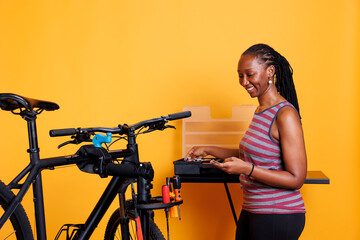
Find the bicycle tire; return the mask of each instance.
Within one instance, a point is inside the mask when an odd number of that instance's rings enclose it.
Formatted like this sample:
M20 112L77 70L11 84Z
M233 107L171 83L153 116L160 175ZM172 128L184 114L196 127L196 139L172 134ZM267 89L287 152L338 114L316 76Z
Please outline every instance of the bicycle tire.
M33 234L32 232L30 223L25 211L21 204L19 204L15 211L10 218L10 221L7 221L0 231L0 240L6 239L9 240L15 239L20 240L34 240ZM0 215L4 215L3 214L11 201L15 196L8 186L1 181L0 182Z
M119 209L117 209L111 216L108 223L106 228L104 240L108 240L121 239L121 235L118 237L116 237L116 234L121 234L120 225L120 221L119 217L120 217ZM150 221L150 240L165 240L165 239L161 231L156 224L151 218ZM135 231L131 232L131 228L133 230L135 229L134 212L133 210L127 210L127 215L130 219L130 221L129 225L133 225L133 227L129 226L130 234L130 240L137 239Z

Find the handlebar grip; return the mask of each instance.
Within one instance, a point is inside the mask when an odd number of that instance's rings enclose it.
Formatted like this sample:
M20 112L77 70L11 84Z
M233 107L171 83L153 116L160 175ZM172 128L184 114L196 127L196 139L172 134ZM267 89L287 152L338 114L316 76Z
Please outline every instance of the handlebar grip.
M167 120L171 120L170 121L179 119L186 118L191 116L191 111L184 111L186 112L182 112L171 114L169 114Z
M58 129L50 130L49 133L51 137L63 136L67 136L76 134L76 129L74 128L69 128L65 129Z
M152 180L154 176L154 172L152 167L150 166L152 165L141 165L137 166L133 164L118 164L110 163L106 165L106 174L113 176L121 176L126 177L135 178L139 176Z
M136 170L136 166L131 164L118 164L110 163L106 165L106 173L109 175L119 176L130 177L136 177L136 173L135 175Z

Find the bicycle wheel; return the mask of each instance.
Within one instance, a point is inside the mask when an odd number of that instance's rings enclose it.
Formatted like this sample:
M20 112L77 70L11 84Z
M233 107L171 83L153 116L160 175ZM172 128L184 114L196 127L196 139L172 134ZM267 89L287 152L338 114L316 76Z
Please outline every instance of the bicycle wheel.
M107 240L122 239L121 236L120 221L119 217L120 217L119 209L117 209L111 216L106 228L105 235L104 239ZM163 235L158 227L151 218L150 223L150 239L153 240L165 240L164 236ZM133 239L137 239L136 234L136 228L134 218L134 214L133 210L129 210L128 209L127 214L130 219L129 224L130 239L133 240Z
M3 239L10 240L14 239L21 240L34 240L30 224L27 216L21 204L20 204L10 218L10 221L7 221L0 231L0 240L5 240ZM15 196L9 188L0 180L0 206L1 204L0 212L0 216L2 216L11 201Z

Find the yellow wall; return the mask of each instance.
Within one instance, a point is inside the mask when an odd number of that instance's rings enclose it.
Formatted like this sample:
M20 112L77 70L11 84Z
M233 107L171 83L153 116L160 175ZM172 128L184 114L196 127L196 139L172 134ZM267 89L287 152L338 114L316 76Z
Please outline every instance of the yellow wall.
M307 147L309 170L321 170L331 178L331 185L305 185L302 189L307 209L307 224L301 239L359 239L360 166L358 146L360 142L359 115L360 13L358 0L250 1L162 0L142 1L98 0L24 1L0 0L0 92L11 92L30 97L54 101L60 105L60 111L42 113L38 119L38 128L41 157L70 154L76 152L76 147L68 147L57 151L56 146L66 139L49 139L48 129L70 127L115 126L119 123L132 123L149 118L180 111L186 105L210 105L216 117L229 117L232 105L256 104L238 84L236 66L240 54L250 45L260 42L268 43L284 55L292 64L300 104ZM232 239L235 228L222 184L183 184L182 220L170 220L171 239ZM108 180L80 172L75 167L43 172L48 233L49 239L53 238L62 223L82 223ZM178 129L146 135L139 137L141 157L152 162L156 172L154 195L160 194L160 187L164 182L165 177L173 174L172 161L181 157L181 123L177 122ZM7 183L26 163L27 138L25 121L2 110L0 116L1 146L4 151L0 165L0 178ZM240 187L233 183L230 187L239 213L240 199ZM31 193L23 202L29 215L33 215ZM162 230L166 231L164 212L158 212L157 220ZM101 239L106 220L98 228L93 239Z

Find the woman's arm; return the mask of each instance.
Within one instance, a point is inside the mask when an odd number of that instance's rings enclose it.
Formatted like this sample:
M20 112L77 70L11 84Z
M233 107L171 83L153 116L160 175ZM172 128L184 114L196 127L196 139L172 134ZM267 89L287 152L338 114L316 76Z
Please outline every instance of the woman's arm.
M255 166L251 176L258 181L271 186L292 189L299 189L305 181L307 169L307 161L304 140L302 128L300 120L295 110L289 107L281 109L275 121L274 127L276 127L278 132L278 137L280 141L282 155L284 162L284 171L279 171L269 170L258 167ZM252 164L247 163L240 159L231 157L225 160L223 165L214 163L213 164L219 168L231 174L245 174L247 175L251 172Z
M198 147L200 146L196 146L192 148L191 148L187 154L184 158L185 159L192 160L195 158L201 158L205 157L209 155L213 156L216 158L220 159L224 159L232 157L238 157L239 155L239 150L237 149L229 149L213 146L204 146Z

